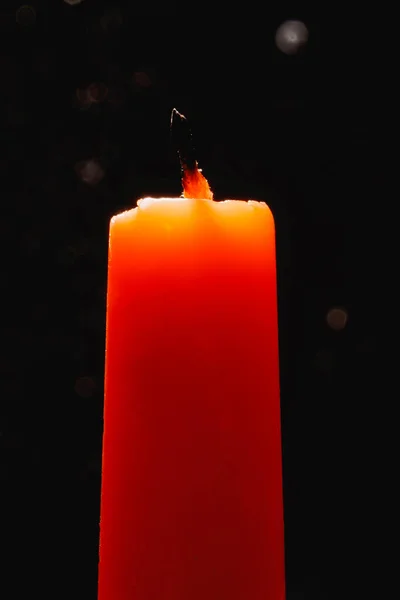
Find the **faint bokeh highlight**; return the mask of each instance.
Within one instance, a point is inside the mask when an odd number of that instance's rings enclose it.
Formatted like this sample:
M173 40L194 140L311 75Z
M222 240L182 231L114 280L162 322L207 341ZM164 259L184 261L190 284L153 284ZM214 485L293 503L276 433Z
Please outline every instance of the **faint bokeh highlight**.
M328 326L332 329L336 331L343 330L346 326L348 319L348 315L347 311L343 308L339 307L332 307L328 312L326 318Z
M148 73L144 71L138 71L134 73L133 78L134 85L140 88L147 88L151 86L152 85L152 81Z
M85 183L91 185L95 185L100 182L103 178L105 174L102 168L98 162L94 159L88 159L90 160L79 161L75 166L75 171L78 177Z
M104 101L107 95L108 91L107 86L103 83L96 83L89 84L87 91L90 101L94 103L98 103Z
M31 27L35 25L36 21L36 12L33 6L26 5L22 5L17 9L16 14L16 21L20 26L27 27Z
M93 378L88 376L84 376L78 378L75 383L74 387L76 394L83 398L87 398L91 397L94 393L96 389L96 384Z
M289 20L280 25L277 30L275 38L276 44L279 50L288 55L293 55L299 52L307 43L309 34L306 26L301 21Z
M93 104L97 104L105 101L107 97L108 93L108 88L104 83L98 82L94 82L85 88L78 88L76 91L76 97L79 107L84 110L90 108Z

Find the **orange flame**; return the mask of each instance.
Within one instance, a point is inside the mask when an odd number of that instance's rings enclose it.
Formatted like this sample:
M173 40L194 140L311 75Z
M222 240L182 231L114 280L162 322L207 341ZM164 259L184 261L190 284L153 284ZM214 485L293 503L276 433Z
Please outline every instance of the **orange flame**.
M207 180L197 167L193 170L184 169L182 180L183 188L183 197L194 199L202 199L213 200L213 193L211 190Z

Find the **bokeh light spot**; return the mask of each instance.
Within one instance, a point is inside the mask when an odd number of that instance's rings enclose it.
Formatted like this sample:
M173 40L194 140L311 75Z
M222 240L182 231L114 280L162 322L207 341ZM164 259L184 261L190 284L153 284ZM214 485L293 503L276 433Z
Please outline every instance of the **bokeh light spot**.
M31 6L27 5L22 5L17 9L16 14L16 20L19 25L25 27L31 27L35 25L36 21L36 13L35 9Z
M95 82L84 88L80 88L76 90L76 96L80 109L86 109L90 108L94 104L101 103L107 98L108 92L108 87L103 83L99 83Z
M86 88L84 89L77 89L76 92L76 96L79 106L82 110L90 108L90 107L92 103L89 96L88 90Z
M277 30L275 38L276 44L279 50L286 54L291 55L298 53L307 43L309 34L306 26L301 21L289 20L280 25Z
M149 74L143 71L139 71L134 73L133 80L134 78L134 83L139 87L143 88L147 88L151 86L152 84L151 78L150 78Z
M64 2L71 6L77 5L81 3L84 0L64 0Z
M343 330L346 326L348 319L348 315L347 311L343 308L337 307L332 307L328 312L326 318L328 326L332 329L336 331Z
M101 83L92 83L87 87L87 92L89 100L93 103L98 103L104 101L107 96L108 90L105 84Z
M104 177L105 173L100 165L97 161L93 159L81 161L75 165L75 171L79 178L84 182L90 185L95 185L99 183Z
M77 395L83 398L87 398L91 397L94 393L96 389L96 384L93 378L88 376L84 376L78 378L75 383L74 389Z

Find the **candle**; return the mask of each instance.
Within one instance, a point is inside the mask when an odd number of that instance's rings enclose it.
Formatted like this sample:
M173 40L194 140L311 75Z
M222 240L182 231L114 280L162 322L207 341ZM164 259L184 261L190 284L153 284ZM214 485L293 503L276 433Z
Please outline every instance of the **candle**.
M184 198L142 198L136 207L112 218L110 227L107 316L105 394L99 574L99 600L284 600L284 553L275 244L274 221L267 204L250 201L214 202L207 182L197 167L184 172Z

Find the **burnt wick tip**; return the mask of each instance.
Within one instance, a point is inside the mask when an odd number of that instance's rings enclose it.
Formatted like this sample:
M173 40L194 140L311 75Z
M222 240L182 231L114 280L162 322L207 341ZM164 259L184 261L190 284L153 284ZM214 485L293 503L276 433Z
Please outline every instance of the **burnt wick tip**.
M198 168L194 150L190 128L186 117L175 108L173 108L171 115L171 127L170 125L171 136L180 160L182 171L192 171Z
M171 127L173 124L175 119L178 118L182 120L186 121L186 117L182 114L175 108L172 109L171 118Z
M213 199L213 194L206 179L198 168L198 164L195 155L191 133L186 117L173 107L171 115L171 123L170 130L172 139L176 147L182 169L183 197L196 199Z

